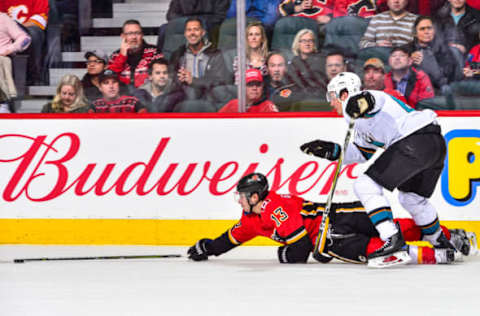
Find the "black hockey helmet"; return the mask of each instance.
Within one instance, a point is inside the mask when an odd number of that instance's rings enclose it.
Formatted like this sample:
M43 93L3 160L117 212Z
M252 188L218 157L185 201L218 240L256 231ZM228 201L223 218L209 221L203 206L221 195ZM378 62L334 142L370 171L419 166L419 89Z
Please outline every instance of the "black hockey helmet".
M238 183L236 188L238 193L248 193L249 198L252 194L257 193L259 196L260 200L264 200L268 194L269 185L267 178L263 174L259 173L252 173L247 175L240 179Z

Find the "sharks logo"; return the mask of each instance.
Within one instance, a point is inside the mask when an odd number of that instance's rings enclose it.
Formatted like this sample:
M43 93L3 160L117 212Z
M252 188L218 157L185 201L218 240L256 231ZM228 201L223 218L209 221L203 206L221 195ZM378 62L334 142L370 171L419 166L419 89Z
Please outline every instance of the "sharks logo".
M369 133L367 134L365 134L361 135L361 138L366 142L380 148L385 148L385 144L379 141L375 140L375 138Z

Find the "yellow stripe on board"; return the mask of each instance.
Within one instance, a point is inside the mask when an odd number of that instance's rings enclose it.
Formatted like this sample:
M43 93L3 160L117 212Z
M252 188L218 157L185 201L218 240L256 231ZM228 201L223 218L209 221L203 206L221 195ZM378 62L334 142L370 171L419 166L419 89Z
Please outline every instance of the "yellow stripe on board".
M190 245L202 238L216 238L239 221L235 220L170 220L136 219L0 219L0 244L37 244L92 245ZM441 224L451 228L462 228L468 231L474 231L480 238L480 221L442 221ZM256 238L246 244L250 245L280 245L266 238Z

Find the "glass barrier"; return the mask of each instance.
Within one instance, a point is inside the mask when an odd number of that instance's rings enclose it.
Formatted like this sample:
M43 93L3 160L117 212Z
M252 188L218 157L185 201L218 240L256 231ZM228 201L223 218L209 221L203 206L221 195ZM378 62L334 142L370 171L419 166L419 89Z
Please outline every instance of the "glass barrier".
M23 2L13 0L0 6L0 37L5 38L0 50L0 112L36 113L73 112L240 112L244 103L246 112L307 111L332 111L326 96L328 83L338 73L348 71L356 73L362 81L364 89L384 90L415 108L448 109L480 109L478 98L480 94L480 11L469 6L451 8L448 1L441 8L433 4L427 9L413 1L381 2L363 1L327 2L311 0L199 0L195 1L175 0L83 0L39 0L26 14L12 8ZM245 17L245 40L237 50L237 27ZM463 15L455 22L451 16L453 11ZM238 8L244 8L245 16L237 14Z

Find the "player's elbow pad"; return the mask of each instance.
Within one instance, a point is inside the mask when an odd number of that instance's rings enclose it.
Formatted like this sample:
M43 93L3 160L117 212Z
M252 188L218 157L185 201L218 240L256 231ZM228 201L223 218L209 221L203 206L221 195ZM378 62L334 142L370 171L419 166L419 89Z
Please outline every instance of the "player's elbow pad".
M310 238L306 235L293 244L282 246L278 248L278 258L281 263L306 263L308 259L309 255L313 248Z

